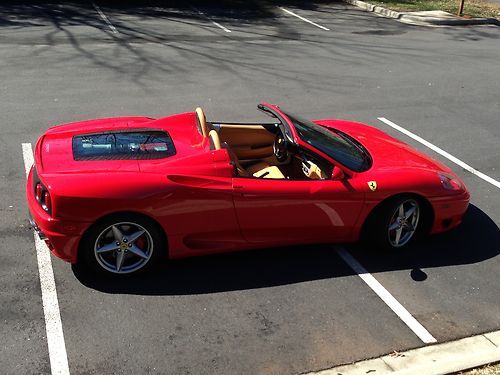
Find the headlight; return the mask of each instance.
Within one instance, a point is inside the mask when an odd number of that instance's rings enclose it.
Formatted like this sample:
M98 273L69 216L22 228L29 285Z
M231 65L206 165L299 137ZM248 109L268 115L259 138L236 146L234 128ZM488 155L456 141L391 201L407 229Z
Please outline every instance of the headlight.
M441 185L447 190L456 191L460 191L465 189L463 184L458 178L448 174L444 173L438 173L438 175L440 179Z

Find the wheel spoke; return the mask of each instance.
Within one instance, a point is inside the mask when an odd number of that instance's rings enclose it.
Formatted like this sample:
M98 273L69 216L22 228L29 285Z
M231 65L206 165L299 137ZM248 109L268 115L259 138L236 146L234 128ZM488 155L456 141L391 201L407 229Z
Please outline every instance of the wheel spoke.
M399 245L400 240L401 238L401 236L403 229L402 227L396 230L395 245Z
M125 255L123 251L121 251L117 253L116 260L116 271L118 272L120 271L122 266L124 262Z
M140 248L135 245L132 245L128 250L132 253L144 259L147 259L148 257L149 256L140 249Z
M402 203L399 207L399 212L398 214L400 218L404 217L404 203Z
M399 223L397 220L392 224L390 225L388 229L389 229L389 231L395 230L399 228Z
M406 218L407 219L411 217L409 216L412 216L416 211L416 206L413 206L405 212L404 215Z
M143 230L139 230L127 236L128 241L129 243L133 243L135 241L146 232Z
M114 243L107 244L102 246L97 249L96 248L96 253L98 253L98 254L112 251L117 250L120 246L113 242Z
M119 229L116 225L113 225L111 228L113 235L115 239L115 240L120 241L122 240L123 236L122 232Z

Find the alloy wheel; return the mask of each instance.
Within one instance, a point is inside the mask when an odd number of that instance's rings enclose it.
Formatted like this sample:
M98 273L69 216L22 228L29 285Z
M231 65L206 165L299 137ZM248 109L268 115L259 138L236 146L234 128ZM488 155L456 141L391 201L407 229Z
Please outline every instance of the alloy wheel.
M408 199L399 204L394 211L389 223L387 232L389 241L392 247L401 247L408 243L414 235L417 229L418 223L419 223L420 213L419 205L417 201L413 199Z
M94 245L94 254L97 261L101 267L110 272L120 274L125 274L135 272L144 267L150 259L153 253L153 240L150 233L142 226L136 223L128 222L120 222L109 226L98 235Z

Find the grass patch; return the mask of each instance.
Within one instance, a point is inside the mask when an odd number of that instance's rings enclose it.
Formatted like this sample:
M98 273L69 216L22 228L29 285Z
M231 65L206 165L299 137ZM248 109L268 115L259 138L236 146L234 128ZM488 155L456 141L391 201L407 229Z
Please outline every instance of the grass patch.
M397 11L419 11L442 10L453 14L457 14L459 6L459 0L366 0L367 2ZM496 4L490 3L485 0L465 0L463 15L473 17L500 18L500 4Z

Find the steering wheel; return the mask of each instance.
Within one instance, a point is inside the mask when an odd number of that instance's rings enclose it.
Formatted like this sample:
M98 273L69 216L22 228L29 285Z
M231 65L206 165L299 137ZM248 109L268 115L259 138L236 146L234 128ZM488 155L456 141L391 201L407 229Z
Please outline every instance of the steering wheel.
M287 160L288 158L288 143L286 139L281 131L279 131L276 136L273 145L273 151L275 156L278 161L279 162L283 162Z

